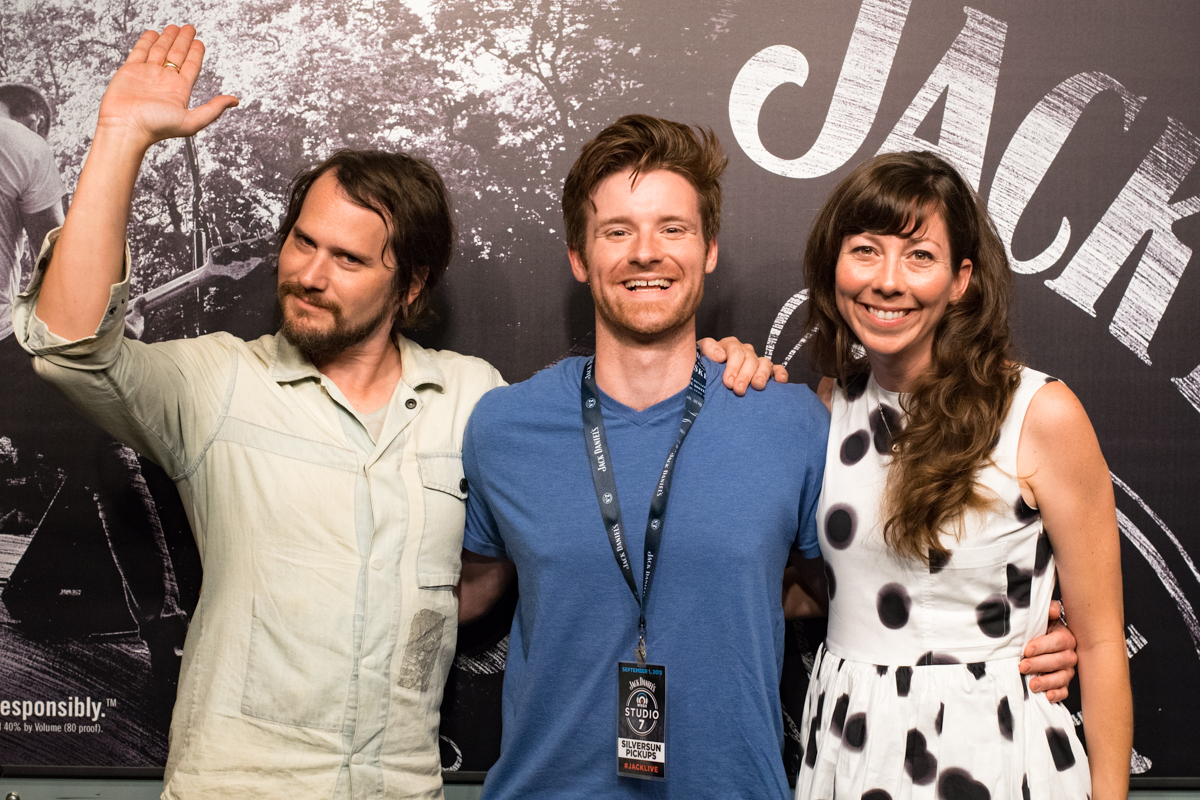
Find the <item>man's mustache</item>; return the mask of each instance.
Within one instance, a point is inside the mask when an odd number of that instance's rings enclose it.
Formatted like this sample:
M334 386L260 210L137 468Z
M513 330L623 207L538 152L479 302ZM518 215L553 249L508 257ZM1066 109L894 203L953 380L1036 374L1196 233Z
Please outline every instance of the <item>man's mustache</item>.
M298 281L287 281L279 285L277 293L280 300L289 295L298 297L310 305L332 311L336 313L341 311L341 307L337 303L324 299L321 295L322 293L305 289Z

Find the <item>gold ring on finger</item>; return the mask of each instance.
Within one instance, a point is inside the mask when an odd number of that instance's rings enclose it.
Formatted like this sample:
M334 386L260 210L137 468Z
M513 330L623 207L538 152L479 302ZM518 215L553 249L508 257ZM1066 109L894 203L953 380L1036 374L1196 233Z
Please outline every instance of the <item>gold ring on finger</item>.
M163 65L164 69L168 67L178 70L180 69L179 65L173 63L169 61L165 61Z

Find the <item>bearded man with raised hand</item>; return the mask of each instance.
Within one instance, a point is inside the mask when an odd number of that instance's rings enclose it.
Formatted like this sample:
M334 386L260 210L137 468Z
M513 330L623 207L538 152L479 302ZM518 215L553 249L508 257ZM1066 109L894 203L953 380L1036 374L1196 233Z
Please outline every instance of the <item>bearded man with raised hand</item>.
M92 148L63 228L48 237L29 289L17 302L14 331L41 375L59 387L84 415L167 470L180 491L203 561L203 590L186 640L163 797L361 798L380 797L441 798L438 711L456 637L456 597L466 487L459 453L468 415L483 392L503 382L496 370L478 359L420 348L398 332L418 320L453 251L454 234L447 194L435 169L420 160L399 154L343 151L295 180L280 234L278 299L283 332L248 342L225 333L148 345L122 336L132 266L124 238L135 181L146 149L159 140L196 134L238 101L221 95L189 111L189 97L204 55L193 28L144 33L104 94Z

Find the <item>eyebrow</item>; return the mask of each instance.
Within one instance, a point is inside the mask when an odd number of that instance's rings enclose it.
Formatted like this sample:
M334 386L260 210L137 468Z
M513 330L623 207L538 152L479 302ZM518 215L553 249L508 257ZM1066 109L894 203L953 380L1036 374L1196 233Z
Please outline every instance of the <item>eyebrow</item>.
M377 259L364 253L352 250L342 247L332 247L328 249L336 256L350 256L364 263L371 263ZM313 237L302 229L299 224L293 224L292 233L302 236L312 241Z
M603 227L609 225L618 224L633 225L633 220L627 216L615 216L596 220L596 227ZM688 225L695 225L694 221L685 216L675 215L668 215L660 217L656 220L656 224L662 224L671 222L682 223Z

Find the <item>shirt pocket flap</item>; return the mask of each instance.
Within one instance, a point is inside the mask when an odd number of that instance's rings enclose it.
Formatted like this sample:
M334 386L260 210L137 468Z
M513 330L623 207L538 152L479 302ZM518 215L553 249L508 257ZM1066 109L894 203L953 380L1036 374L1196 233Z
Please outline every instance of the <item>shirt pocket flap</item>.
M461 453L428 453L426 454L416 454L423 487L443 492L464 501L467 496L467 483L463 467Z

